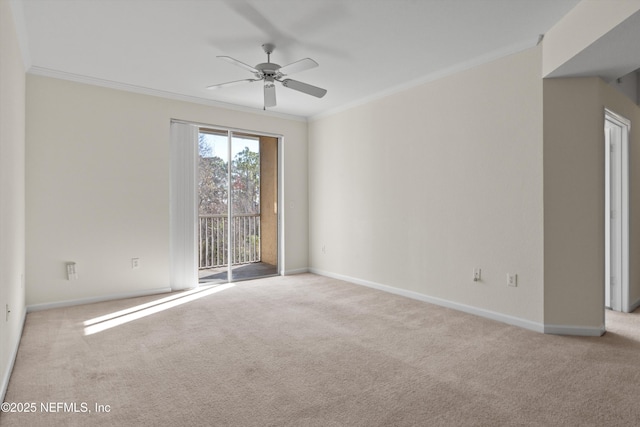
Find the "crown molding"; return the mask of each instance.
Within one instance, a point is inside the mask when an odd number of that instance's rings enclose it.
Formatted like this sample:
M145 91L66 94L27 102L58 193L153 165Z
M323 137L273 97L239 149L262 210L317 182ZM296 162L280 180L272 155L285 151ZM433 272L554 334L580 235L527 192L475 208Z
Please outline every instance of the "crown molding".
M538 44L538 36L536 38L520 42L459 63L452 66L390 88L360 99L326 111L313 115L308 118L310 122L352 109L370 102L384 98L413 88L421 85L441 79L514 54L519 53L534 47Z
M237 105L238 104L225 103L209 99L179 94L171 92L113 81L82 75L65 72L37 66L31 66L26 73L33 75L59 79L80 83L140 94L213 107L242 112L269 116L282 119L303 122L307 122L307 118L305 117L259 109Z

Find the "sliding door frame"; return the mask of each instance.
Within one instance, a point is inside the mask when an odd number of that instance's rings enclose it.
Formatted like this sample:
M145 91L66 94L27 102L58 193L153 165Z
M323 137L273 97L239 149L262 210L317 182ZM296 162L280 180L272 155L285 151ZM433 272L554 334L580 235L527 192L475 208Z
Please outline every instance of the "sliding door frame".
M284 139L282 135L262 131L258 131L211 124L172 119L171 145L170 156L171 169L170 178L170 202L171 210L170 221L171 237L170 241L171 265L171 285L174 290L191 288L200 286L197 273L198 269L197 259L199 255L194 246L192 251L185 250L185 245L197 240L197 230L196 226L198 214L197 203L197 179L198 135L201 130L212 130L227 133L229 165L227 173L230 174L231 154L231 140L234 134L254 135L260 137L271 137L277 139L277 217L276 221L277 231L277 275L283 275L285 270L284 226L282 205L284 198L284 164L283 147ZM174 131L174 123L189 126L194 131L190 136L181 135ZM192 265L195 269L192 276L185 271ZM227 273L228 280L232 278L228 271L232 267L230 258ZM230 220L232 217L232 208L229 202L228 214ZM232 240L229 238L228 248L230 257ZM184 137L191 137L192 141L186 141ZM185 210L191 207L191 215ZM181 277L180 281L176 282L175 277ZM181 136L182 140L175 140Z

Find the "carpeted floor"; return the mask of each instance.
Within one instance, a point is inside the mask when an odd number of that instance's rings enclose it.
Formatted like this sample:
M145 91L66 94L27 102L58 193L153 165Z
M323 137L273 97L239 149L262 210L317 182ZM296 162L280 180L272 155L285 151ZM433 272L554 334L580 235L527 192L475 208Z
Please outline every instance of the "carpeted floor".
M2 413L0 426L389 426L605 426L638 425L640 421L640 314L608 313L607 335L596 339L545 335L321 276L306 274L244 282L212 288L158 304L168 295L130 299L30 313L5 401L36 410L31 413ZM136 308L133 313L117 312L151 302L146 311ZM115 327L105 316L111 314L124 323Z

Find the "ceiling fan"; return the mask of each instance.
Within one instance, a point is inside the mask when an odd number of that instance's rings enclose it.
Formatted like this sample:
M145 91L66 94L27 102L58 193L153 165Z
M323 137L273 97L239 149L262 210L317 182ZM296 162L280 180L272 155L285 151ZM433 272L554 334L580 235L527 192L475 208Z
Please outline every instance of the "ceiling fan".
M261 45L267 56L267 62L258 64L254 67L237 60L228 56L217 56L222 59L253 73L256 78L250 79L246 79L208 86L207 89L218 89L248 82L264 81L264 109L276 106L275 81L279 82L285 87L310 95L321 98L326 94L327 90L298 81L287 78L283 79L287 75L317 67L319 64L312 59L308 58L303 59L281 67L280 65L270 62L270 56L275 48L274 44L269 43Z

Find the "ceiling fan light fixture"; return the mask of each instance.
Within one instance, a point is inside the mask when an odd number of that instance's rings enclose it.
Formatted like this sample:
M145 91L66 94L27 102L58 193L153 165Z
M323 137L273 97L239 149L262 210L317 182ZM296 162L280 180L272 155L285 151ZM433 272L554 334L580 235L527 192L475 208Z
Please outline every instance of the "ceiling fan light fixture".
M264 83L264 109L271 107L276 107L276 98L274 78L273 76L265 76Z
M264 81L264 87L267 88L275 87L274 79L273 77L265 76Z

